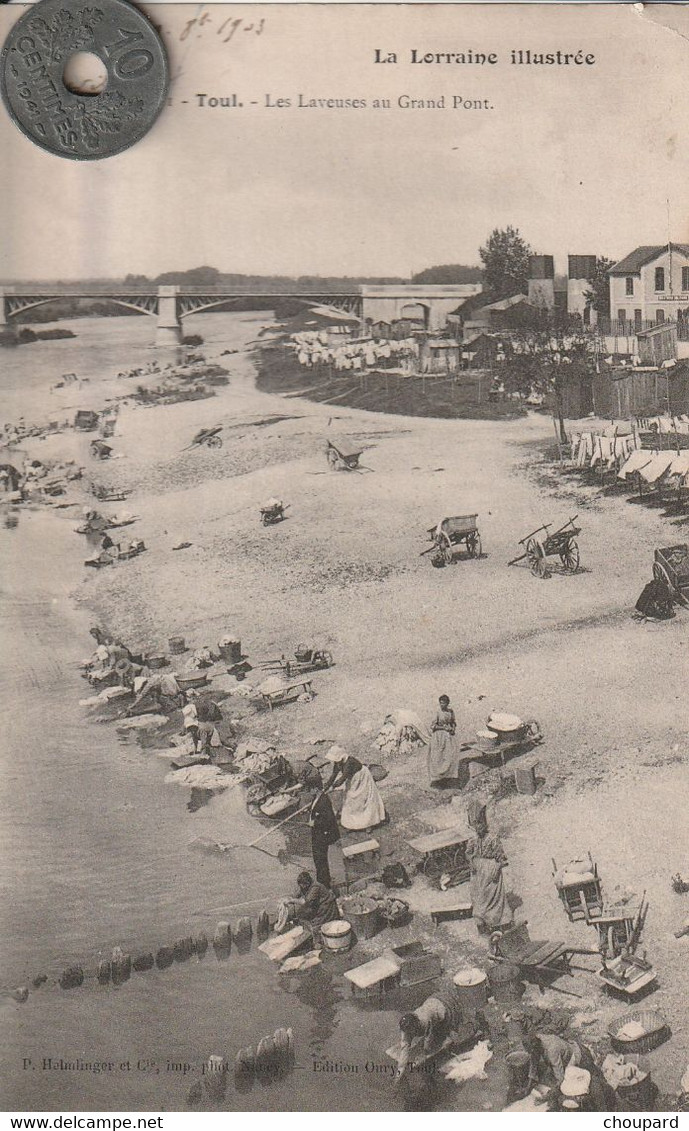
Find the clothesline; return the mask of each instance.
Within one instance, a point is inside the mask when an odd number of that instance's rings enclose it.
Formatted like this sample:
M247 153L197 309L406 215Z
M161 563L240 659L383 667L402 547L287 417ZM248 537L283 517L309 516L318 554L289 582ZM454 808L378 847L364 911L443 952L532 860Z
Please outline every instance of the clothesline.
M604 464L607 470L611 470L619 467L639 445L637 436L630 432L622 435L617 434L617 425L599 432L588 431L572 435L572 458L578 467L589 466L593 468L600 464Z
M328 364L338 370L362 372L366 369L373 369L379 361L388 361L393 358L414 358L418 356L418 343L413 339L390 340L362 339L352 339L342 344L331 344L328 334L324 331L311 331L292 335L290 342L291 347L296 353L300 365L309 368L317 364Z

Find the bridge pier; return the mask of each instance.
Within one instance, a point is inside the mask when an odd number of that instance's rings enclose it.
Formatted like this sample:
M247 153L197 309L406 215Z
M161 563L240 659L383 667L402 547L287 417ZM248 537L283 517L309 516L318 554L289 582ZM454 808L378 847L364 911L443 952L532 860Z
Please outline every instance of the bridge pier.
M7 302L8 288L0 287L0 330L5 329L9 323L7 309L8 304Z
M179 313L178 298L180 287L175 285L158 286L158 312L156 338L156 345L163 346L181 345L182 340L182 326Z

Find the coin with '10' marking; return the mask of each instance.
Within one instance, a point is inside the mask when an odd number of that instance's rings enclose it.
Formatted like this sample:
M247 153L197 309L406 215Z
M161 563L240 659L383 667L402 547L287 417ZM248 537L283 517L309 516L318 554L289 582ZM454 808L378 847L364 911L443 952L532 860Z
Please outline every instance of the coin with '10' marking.
M0 87L4 101L14 121L29 138L53 154L79 160L95 160L117 154L135 143L150 129L165 102L168 85L167 59L160 37L148 19L127 0L75 0L38 0L13 26L0 54ZM79 93L65 85L65 66L73 55L85 52L97 56L107 70L107 82L101 93Z

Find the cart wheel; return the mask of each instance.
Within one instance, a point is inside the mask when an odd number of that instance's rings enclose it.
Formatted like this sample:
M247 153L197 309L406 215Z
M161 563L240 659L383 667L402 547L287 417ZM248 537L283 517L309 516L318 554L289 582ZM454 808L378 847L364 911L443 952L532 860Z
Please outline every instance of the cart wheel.
M208 438L206 442L209 448L220 448L224 445L221 437L216 435Z
M469 534L466 543L469 556L473 558L481 558L482 546L480 534L476 531Z
M575 572L578 570L580 561L579 550L576 540L571 539L563 548L560 552L560 557L563 567L569 572Z
M545 557L538 543L532 540L527 545L526 551L531 571L533 575L541 578L545 577L546 569Z
M665 569L657 560L653 565L653 576L655 580L662 581L667 584L672 593L673 586Z

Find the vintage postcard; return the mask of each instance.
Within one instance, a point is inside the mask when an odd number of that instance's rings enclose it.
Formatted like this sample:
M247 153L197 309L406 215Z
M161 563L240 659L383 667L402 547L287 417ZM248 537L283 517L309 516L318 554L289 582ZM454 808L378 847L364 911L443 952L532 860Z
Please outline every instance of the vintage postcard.
M2 8L3 88L23 109L0 106L0 554L2 573L2 1092L12 1113L115 1112L168 1129L223 1112L655 1112L680 1120L689 1108L689 635L689 11L685 5L149 5L122 15L105 49L101 32L114 0ZM148 93L125 92L159 60L145 36L162 39L170 86ZM81 51L104 72L57 81L51 68Z

